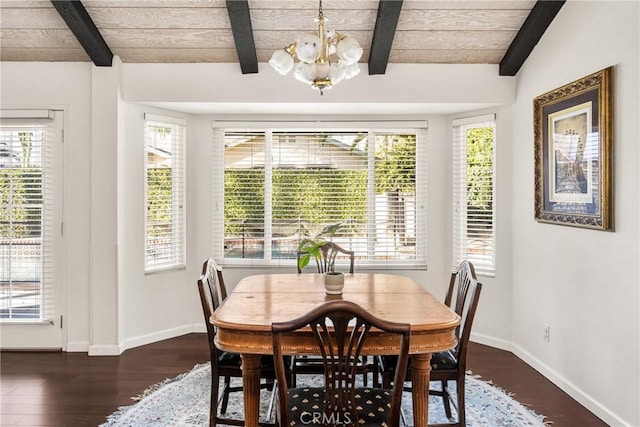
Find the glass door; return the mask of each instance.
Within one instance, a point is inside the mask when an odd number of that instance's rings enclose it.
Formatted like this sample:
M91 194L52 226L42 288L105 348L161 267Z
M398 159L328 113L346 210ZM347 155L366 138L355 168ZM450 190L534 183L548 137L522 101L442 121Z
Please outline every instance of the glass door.
M63 296L61 275L62 241L62 162L63 115L61 111L40 110L36 111L23 110L12 113L5 110L0 125L0 324L2 331L0 344L2 348L47 349L62 348L62 318ZM17 117L3 118L7 115Z

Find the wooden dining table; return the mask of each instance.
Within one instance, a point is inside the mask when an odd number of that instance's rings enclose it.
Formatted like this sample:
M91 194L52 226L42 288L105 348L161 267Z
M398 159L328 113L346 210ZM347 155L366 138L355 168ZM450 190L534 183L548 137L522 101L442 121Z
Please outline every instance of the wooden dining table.
M453 348L457 343L455 328L460 324L460 317L411 278L398 275L369 273L363 274L345 274L345 285L342 295L326 295L321 274L265 274L248 276L241 280L233 291L211 317L211 322L217 327L216 344L222 350L241 354L242 361L245 426L258 427L259 410L260 356L273 354L271 323L291 320L330 300L343 299L356 303L376 316L389 321L411 324L410 351L412 362L412 396L415 427L427 427L430 368L431 353ZM289 341L286 350L286 354L318 354L319 350L315 341L309 334L301 334ZM398 350L389 346L389 341L371 331L361 352L366 355L388 354Z

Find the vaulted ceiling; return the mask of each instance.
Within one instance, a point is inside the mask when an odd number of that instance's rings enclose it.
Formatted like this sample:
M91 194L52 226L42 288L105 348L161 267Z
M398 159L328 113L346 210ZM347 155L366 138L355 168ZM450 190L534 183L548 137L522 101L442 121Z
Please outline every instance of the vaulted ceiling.
M318 30L314 21L318 10L318 0L97 0L63 1L0 0L0 61L92 61L97 65L111 65L111 55L118 55L124 63L239 63L243 73L257 72L257 63L268 61L273 51L291 43L299 33ZM327 28L355 36L365 50L361 63L369 63L369 74L384 74L387 63L500 64L500 75L514 76L565 1L498 0L323 0L324 15L328 18Z

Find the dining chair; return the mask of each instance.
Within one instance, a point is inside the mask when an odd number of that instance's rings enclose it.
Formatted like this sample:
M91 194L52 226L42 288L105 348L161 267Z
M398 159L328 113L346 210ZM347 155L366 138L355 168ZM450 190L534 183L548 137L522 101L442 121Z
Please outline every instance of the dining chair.
M430 381L440 382L440 390L429 389L429 394L442 397L446 415L450 420L452 416L450 401L455 405L458 413L458 421L449 425L466 426L465 399L465 385L466 359L470 335L482 287L481 283L477 279L474 268L471 262L464 260L452 271L447 293L445 299L445 304L455 311L461 318L461 324L455 329L458 340L456 347L448 351L432 353ZM381 356L380 361L384 387L388 387L394 376L394 356ZM455 403L448 388L448 381L455 381L457 398ZM411 363L407 370L407 378L410 379L411 373ZM411 387L407 386L404 391L411 391Z
M277 419L280 426L296 426L309 424L326 425L399 426L400 412L403 388L401 379L405 377L408 360L410 324L391 322L378 318L353 302L342 300L333 300L323 304L296 319L272 324L274 361L278 383ZM392 387L387 389L356 386L357 370L362 348L372 327L387 333L390 340L398 343L396 372ZM311 331L322 357L324 382L322 386L291 388L283 386L286 382L284 351L288 345L286 341L292 339L289 334L303 328Z
M231 378L242 378L241 359L239 354L222 351L216 347L215 342L216 329L210 321L211 316L224 300L227 293L222 270L213 259L204 259L201 276L197 282L198 289L207 331L209 345L211 366L210 420L210 426L215 426L219 423L226 425L244 425L244 420L223 417L218 414L218 406L220 406L220 414L226 414L227 407L230 393L242 391L242 386L231 386ZM260 385L260 388L271 388L276 377L272 356L262 356L261 361L261 378L268 380ZM219 401L219 384L222 376L224 386ZM290 376L290 369L286 371ZM267 423L262 423L266 425L274 425Z

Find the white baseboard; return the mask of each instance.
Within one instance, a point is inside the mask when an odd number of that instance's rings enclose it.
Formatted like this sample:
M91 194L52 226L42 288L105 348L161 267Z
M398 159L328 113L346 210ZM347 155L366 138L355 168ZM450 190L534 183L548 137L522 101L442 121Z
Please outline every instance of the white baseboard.
M524 361L586 408L592 412L606 423L612 426L623 427L631 427L631 424L620 418L572 383L557 373L532 355L516 344L512 343L511 345L513 353Z
M512 345L510 341L505 340L485 335L472 332L470 335L470 341L477 343L504 350L511 352L512 350Z
M124 352L125 350L160 341L194 332L194 325L190 324L182 326L135 337L127 339L120 343L121 352Z
M200 323L202 324L196 324L192 325L192 332L195 333L207 333L206 327L204 323Z
M66 346L66 351L69 352L89 352L90 344L89 342L68 342Z
M117 356L121 354L120 345L90 345L88 349L88 356Z
M127 339L117 345L92 345L87 342L73 342L67 343L67 352L87 352L89 356L117 356L124 352L125 350L149 344L187 334L192 333L207 333L206 328L204 324L189 324L178 327L156 332Z

